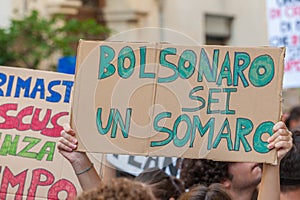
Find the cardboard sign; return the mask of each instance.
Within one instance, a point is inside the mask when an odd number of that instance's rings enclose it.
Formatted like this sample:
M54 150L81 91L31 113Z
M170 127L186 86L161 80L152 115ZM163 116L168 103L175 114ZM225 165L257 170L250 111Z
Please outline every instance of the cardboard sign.
M283 83L283 88L300 88L300 56L300 24L299 17L300 1L282 1L268 0L267 4L269 43L272 46L284 46L288 49L286 51L285 64L284 71L285 71Z
M69 115L71 104L70 105L74 81L73 76L59 73L50 72L8 67L0 67L0 155L1 159L0 174L0 199L74 199L81 190L73 169L66 159L61 156L57 149L57 141L61 131L63 123L68 123L70 119ZM96 168L100 169L99 163L95 162Z
M256 48L242 47L207 46L176 46L169 44L112 42L95 42L81 41L78 50L78 59L74 90L74 101L72 107L72 127L78 132L79 146L81 151L151 156L181 157L192 158L203 158L228 161L246 161L276 163L276 152L267 150L267 138L273 134L272 127L280 119L281 111L281 101L284 49L261 47Z

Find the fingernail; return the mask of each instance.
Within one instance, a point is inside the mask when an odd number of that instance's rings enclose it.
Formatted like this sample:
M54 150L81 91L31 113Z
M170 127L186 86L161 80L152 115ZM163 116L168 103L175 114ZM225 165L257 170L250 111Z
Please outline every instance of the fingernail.
M270 143L274 140L270 137L270 138L267 139L267 142Z

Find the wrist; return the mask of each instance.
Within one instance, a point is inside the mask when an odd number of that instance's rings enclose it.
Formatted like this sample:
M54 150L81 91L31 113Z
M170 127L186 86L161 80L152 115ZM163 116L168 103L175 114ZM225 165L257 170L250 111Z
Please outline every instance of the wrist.
M82 156L78 156L71 164L76 174L81 172L85 170L91 166L92 164L88 157L87 157L86 153L81 152Z
M94 164L92 162L91 165L85 169L79 172L75 172L75 173L77 176L88 172L93 168Z

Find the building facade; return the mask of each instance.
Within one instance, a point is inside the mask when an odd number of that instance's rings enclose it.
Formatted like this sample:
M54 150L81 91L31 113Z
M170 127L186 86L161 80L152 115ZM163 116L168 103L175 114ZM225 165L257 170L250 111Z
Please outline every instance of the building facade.
M4 27L9 25L10 18L19 18L34 9L39 10L42 15L49 16L57 13L61 13L80 18L94 17L101 23L106 23L118 37L112 39L122 40L139 41L160 41L186 43L185 39L195 44L215 44L237 46L268 46L268 36L266 10L266 0L212 0L208 1L204 0L141 0L65 0L0 0L0 12L1 10L0 26ZM300 103L300 94L299 89L289 89L284 91L285 100L284 103L284 110L288 110L292 106ZM129 30L136 28L143 28L146 27L155 27L166 29L162 30L156 28L156 32L146 31L136 31L125 33ZM173 38L175 33L175 39ZM177 39L176 35L179 35Z

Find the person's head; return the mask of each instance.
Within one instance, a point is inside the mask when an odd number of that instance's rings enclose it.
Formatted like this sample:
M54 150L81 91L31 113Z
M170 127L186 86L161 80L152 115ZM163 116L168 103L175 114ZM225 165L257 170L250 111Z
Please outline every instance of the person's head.
M293 140L295 144L291 150L282 160L280 166L280 186L281 194L296 193L300 194L300 148L300 131L296 130L294 132L293 130L294 139L295 140Z
M187 192L182 195L179 200L230 200L232 199L229 194L227 194L223 187L223 185L218 183L214 183L216 184L213 184L208 187L207 186L201 185L194 187Z
M167 200L171 198L177 199L184 191L184 189L183 185L180 180L170 176L163 171L163 170L156 168L151 168L146 170L137 176L134 180L142 183L146 185L150 188L157 199L162 200Z
M254 163L249 163L235 162L237 163L229 162L223 162L207 160L202 160L184 159L182 163L182 167L180 177L184 181L186 189L194 185L201 184L207 186L213 183L222 183L227 190L235 191L252 190L254 191L260 182L262 173L261 165Z
M118 178L116 179L112 179L109 183L105 184L101 184L98 188L88 191L85 191L76 199L81 200L85 200L89 199L98 200L125 200L123 199L130 200L155 200L155 198L151 190L146 186L141 183L124 178Z
M300 106L298 106L293 108L292 108L290 112L288 118L287 116L286 123L285 121L287 127L289 130L293 130L297 127L300 126Z
M257 187L261 180L262 172L262 165L257 163L245 162L236 162L234 163L229 163L228 166L228 173L230 174L231 178L226 180L222 182L226 188L228 187L235 190L239 191L246 190L251 188L255 189Z
M227 162L221 162L208 160L192 159L184 159L181 164L180 179L184 182L185 188L189 188L191 187L199 184L207 186L211 185L213 183L221 183L227 179L231 180L233 177L229 174L228 169L229 163Z

